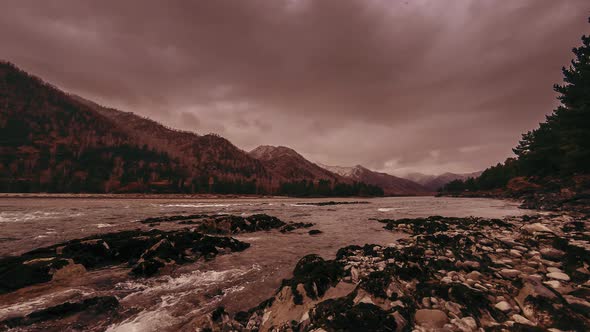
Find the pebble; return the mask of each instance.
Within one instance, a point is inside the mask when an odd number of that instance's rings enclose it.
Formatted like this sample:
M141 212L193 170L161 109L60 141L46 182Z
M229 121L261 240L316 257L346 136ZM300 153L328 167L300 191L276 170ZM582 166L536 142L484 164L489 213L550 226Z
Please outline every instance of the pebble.
M504 269L500 270L500 272L501 275L506 278L516 278L519 274L520 276L520 271L513 269Z
M495 308L496 308L501 311L506 312L510 311L512 307L511 306L508 302L504 301L502 301L497 303L496 302Z
M562 288L561 287L561 283L557 280L549 280L551 281L547 281L543 282L543 284L547 285L554 289Z
M482 275L480 272L476 271L472 271L472 272L466 274L465 277L469 279L476 280L480 280L480 279Z
M477 323L473 317L463 317L465 318L458 319L454 319L453 318L452 323L458 327L460 331L465 332L470 332L477 331Z
M565 281L570 281L570 277L566 274L561 272L550 272L552 273L548 273L547 276L548 277L552 279L560 280Z

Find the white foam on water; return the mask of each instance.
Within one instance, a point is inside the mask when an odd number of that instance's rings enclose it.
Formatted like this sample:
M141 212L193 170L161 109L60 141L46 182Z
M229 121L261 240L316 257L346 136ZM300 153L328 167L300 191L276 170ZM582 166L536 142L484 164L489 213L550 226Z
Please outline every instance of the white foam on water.
M123 332L158 331L164 328L174 325L177 319L171 315L163 308L158 308L160 309L150 311L144 310L131 319L129 319L119 324L110 326L106 331L109 332Z
M226 207L242 205L240 204L222 204L216 203L212 204L208 203L196 203L194 204L162 204L159 206L166 207L194 207L198 208L207 207Z
M194 313L203 310L203 306L190 312L183 314L181 318L172 315L173 307L182 302L184 297L193 295L200 290L204 290L210 286L237 278L253 271L260 270L260 266L256 264L247 269L232 269L221 271L202 271L198 270L175 277L167 276L151 280L145 280L146 283L128 281L116 284L115 288L137 291L123 299L124 302L136 300L140 302L142 297L148 297L155 294L159 295L160 301L154 308L146 309L118 324L114 324L108 328L106 332L158 331L179 323L182 317L190 317ZM245 286L233 286L225 289L226 294L242 291ZM221 297L215 297L210 303L221 301Z
M377 211L382 212L388 212L390 211L403 210L407 208L397 207L399 208L381 208L377 209Z
M245 286L241 285L237 285L224 289L224 294L229 294L237 292L239 292L245 289Z
M83 215L82 213L75 213L73 214L61 212L35 211L27 212L10 212L4 211L0 213L0 223L25 222L27 222L42 219L54 219L71 217L75 217Z
M55 302L62 302L77 297L84 297L92 294L93 293L82 289L69 289L60 291L40 296L25 302L20 302L15 304L0 306L0 321L9 316L20 316L28 314L36 310L47 307L49 305L54 305Z
M241 241L247 242L250 241L257 241L261 239L261 237L248 237L236 236L232 236L235 238Z

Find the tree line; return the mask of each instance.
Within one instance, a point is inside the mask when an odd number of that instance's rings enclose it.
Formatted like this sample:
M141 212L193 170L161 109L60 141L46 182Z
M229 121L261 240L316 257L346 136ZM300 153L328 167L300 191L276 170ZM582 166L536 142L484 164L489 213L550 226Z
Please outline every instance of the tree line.
M480 177L464 181L458 180L449 183L442 188L442 192L453 192L487 190L505 187L509 180L515 177L526 177L541 182L549 178L569 179L574 175L590 174L590 35L581 37L582 45L573 49L574 58L568 67L562 67L563 83L554 85L554 89L558 94L559 106L535 129L523 134L518 144L513 150L516 156L485 170Z

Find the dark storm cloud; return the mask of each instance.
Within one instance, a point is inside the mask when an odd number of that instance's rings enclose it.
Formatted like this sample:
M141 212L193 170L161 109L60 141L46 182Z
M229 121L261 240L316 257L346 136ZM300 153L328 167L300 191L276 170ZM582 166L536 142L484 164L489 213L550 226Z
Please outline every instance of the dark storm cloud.
M570 49L578 44L579 37L590 30L586 17L590 15L590 4L583 0L451 1L425 0L394 1L378 0L336 1L285 0L249 1L0 1L0 56L65 89L105 104L149 116L171 126L203 133L218 132L246 150L261 144L289 145L311 159L327 164L359 164L400 174L412 170L431 172L480 170L509 156L521 133L536 126L557 104L551 86L561 80L560 67L569 63Z

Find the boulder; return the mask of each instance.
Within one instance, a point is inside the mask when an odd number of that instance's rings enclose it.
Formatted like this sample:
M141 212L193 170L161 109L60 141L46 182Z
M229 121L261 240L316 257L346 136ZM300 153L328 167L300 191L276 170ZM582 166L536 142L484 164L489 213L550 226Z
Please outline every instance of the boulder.
M318 304L312 311L310 317L311 324L317 328L321 328L327 331L364 331L387 332L396 331L398 326L395 316L375 305L367 303L359 303L354 305L351 296L342 298L326 300Z
M425 328L432 329L436 329L443 328L445 324L449 323L449 319L444 311L436 309L420 309L415 311L414 320L416 324Z
M184 229L175 231L166 231L156 230L144 231L134 230L96 235L81 239L77 239L47 247L34 250L15 257L8 257L0 259L0 294L9 292L32 285L47 282L51 280L62 280L70 276L79 276L87 270L91 270L124 264L132 267L131 274L138 276L152 276L166 263L173 264L182 264L200 258L210 259L223 252L246 250L249 244L228 237L210 236Z

